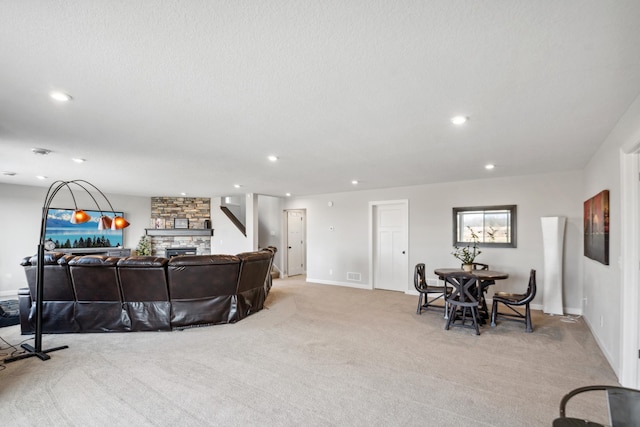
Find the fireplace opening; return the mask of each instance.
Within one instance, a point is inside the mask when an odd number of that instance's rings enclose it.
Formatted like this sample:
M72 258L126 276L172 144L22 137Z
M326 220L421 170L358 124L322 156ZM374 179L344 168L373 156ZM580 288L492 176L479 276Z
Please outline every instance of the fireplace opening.
M196 255L197 253L197 248L195 247L170 247L165 250L166 256L167 258L171 258L175 256L182 255Z

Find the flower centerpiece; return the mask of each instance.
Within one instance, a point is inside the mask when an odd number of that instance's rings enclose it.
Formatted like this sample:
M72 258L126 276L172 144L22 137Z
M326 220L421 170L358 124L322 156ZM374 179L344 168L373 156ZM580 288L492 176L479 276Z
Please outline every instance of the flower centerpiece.
M472 264L476 258L481 252L478 248L478 243L479 239L477 234L473 230L471 227L467 227L471 234L472 242L469 242L466 246L460 247L454 245L455 250L452 253L453 256L461 261L463 265L463 269L466 271L472 271Z
M150 237L145 235L141 237L137 247L136 250L136 254L139 255L151 255L151 241Z

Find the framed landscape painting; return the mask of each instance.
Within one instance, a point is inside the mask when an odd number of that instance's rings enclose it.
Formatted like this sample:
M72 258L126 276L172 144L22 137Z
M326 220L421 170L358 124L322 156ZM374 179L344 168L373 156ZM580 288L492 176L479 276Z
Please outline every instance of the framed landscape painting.
M584 202L584 255L605 265L609 265L609 190L604 190L588 200Z
M68 249L75 248L116 247L123 246L123 230L113 230L109 229L101 230L98 229L98 220L103 212L90 210L84 210L91 218L88 222L79 224L71 224L70 219L75 209L71 209L49 208L47 214L45 240L54 242L56 248ZM110 217L114 216L114 212L105 211L104 214ZM115 215L123 216L123 212L115 212Z

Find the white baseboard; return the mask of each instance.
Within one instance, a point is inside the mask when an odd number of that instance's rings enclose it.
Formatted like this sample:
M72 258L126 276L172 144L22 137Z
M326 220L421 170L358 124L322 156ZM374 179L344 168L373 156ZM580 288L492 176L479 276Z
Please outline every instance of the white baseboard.
M347 287L361 289L371 290L370 285L366 284L362 284L351 282L327 281L328 280L315 279L307 277L306 282L308 282L327 285Z
M350 282L326 281L328 280L313 279L307 278L306 282L311 282L321 284L350 287L352 288L365 289L369 290L372 288L368 285L357 284ZM581 308L564 307L564 313L572 315L582 316L583 313ZM407 295L417 296L420 294L414 289L409 289L403 292ZM543 311L543 304L530 304L531 309ZM490 308L492 303L492 298L487 298L487 304Z
M563 310L565 314L575 315L580 316L583 314L582 309L576 308L564 307ZM544 307L543 304L532 304L530 305L531 309L543 311Z
M614 363L612 355L607 351L607 346L603 343L599 337L599 335L595 333L593 326L587 317L583 317L583 318L596 342L597 342L599 348L609 363L612 369L615 373L619 379L620 374L614 367L619 365L618 363Z

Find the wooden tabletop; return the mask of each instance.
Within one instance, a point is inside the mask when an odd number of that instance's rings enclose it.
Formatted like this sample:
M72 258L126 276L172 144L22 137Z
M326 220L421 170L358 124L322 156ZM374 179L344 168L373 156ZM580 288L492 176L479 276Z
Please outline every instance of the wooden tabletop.
M481 280L498 280L507 279L510 274L491 270L473 270L468 273L475 276ZM433 271L442 280L446 274L455 273L460 273L465 272L459 268L438 268Z

